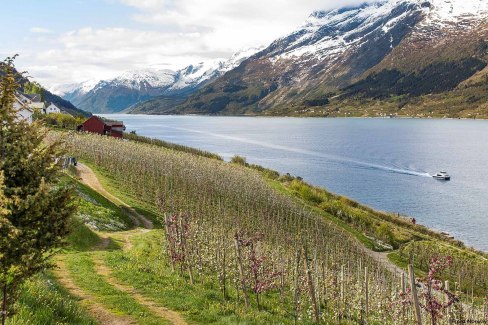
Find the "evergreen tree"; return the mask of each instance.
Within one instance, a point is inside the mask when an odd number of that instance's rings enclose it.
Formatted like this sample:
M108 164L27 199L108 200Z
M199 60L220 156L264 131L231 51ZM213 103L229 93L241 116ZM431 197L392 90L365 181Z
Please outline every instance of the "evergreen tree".
M6 318L12 313L19 287L25 280L50 266L50 258L55 251L62 246L64 237L68 234L70 218L75 209L72 198L72 189L61 184L59 180L59 166L54 162L59 155L58 144L47 144L44 140L46 134L37 123L29 124L18 116L14 108L15 94L19 87L16 81L16 73L14 67L14 58L8 58L1 64L0 81L0 287L2 324L5 324Z
M41 101L45 101L44 89L38 82L32 81L34 82L28 82L24 84L24 93L29 94L39 94L41 98Z

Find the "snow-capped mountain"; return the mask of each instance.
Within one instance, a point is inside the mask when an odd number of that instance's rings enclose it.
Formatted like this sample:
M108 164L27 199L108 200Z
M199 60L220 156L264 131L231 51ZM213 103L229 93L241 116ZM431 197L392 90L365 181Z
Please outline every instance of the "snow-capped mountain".
M140 102L160 96L179 97L186 96L195 91L207 83L214 80L235 67L252 54L256 53L260 49L250 49L234 54L229 60L219 59L211 60L188 66L178 71L146 69L128 71L113 79L97 81L88 81L80 84L62 85L51 90L83 109L95 113L109 113L122 111Z
M450 91L469 78L484 69L488 62L487 45L488 0L381 0L356 6L312 13L306 21L293 32L275 41L266 48L251 57L236 69L231 70L208 86L188 99L176 112L187 113L233 114L273 112L286 113L309 107L328 106L331 98L342 98L346 95L355 96L359 95L372 96L422 95ZM367 90L376 88L374 94Z
M202 62L195 65L191 65L177 72L176 75L174 84L169 88L172 90L178 90L190 88L197 88L201 85L222 75L226 72L235 68L241 64L246 59L263 49L264 47L259 48L252 48L239 51L234 54L230 59L226 60L218 59Z
M93 80L87 80L87 81L80 83L63 85L59 85L48 89L53 93L61 97L66 100L71 101L75 100L80 97L84 95L94 88L99 81Z

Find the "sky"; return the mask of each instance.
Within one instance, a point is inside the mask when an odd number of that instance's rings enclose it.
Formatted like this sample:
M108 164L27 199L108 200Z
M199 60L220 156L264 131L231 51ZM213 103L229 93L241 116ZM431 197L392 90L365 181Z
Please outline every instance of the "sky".
M0 59L19 53L16 65L20 71L29 71L30 76L47 88L90 80L112 79L125 71L139 69L179 69L191 64L218 58L228 58L234 53L240 50L268 45L274 40L291 32L305 21L313 11L331 9L364 2L363 0L181 0L0 0L3 12L0 22Z

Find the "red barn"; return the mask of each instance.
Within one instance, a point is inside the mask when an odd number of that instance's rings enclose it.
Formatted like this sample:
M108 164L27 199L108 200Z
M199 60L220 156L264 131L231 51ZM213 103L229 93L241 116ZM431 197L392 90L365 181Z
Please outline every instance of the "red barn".
M126 128L123 123L123 122L104 119L100 117L96 116L92 116L81 125L78 126L78 131L82 131L94 133L97 133L101 135L106 135L116 137L121 139Z

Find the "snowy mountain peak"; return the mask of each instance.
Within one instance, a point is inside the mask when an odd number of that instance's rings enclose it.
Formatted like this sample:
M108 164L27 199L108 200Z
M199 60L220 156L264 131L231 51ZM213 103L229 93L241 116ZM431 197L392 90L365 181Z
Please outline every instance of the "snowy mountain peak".
M471 15L472 16L479 16L486 15L488 11L488 2L484 0L431 0L427 1L418 1L421 3L428 3L432 4L433 8L433 12L440 18L445 20L456 19L460 17Z
M124 86L131 88L137 88L149 86L155 88L166 87L174 83L175 79L175 72L171 70L161 70L143 69L138 70L133 70L125 72L118 77L108 82L115 85Z
M99 81L97 80L88 80L81 83L68 84L64 85L57 85L50 88L49 91L59 96L63 97L68 94L75 92L79 93L80 94L85 94L89 92L90 90L94 88Z
M325 11L314 11L299 28L292 33L275 41L267 50L271 61L276 62L281 59L288 59L301 57L303 61L330 59L331 61L351 49L364 43L370 36L381 37L387 35L391 36L391 47L395 46L395 36L390 32L396 28L398 37L403 37L406 28L417 25L417 29L442 30L451 28L467 21L477 20L484 22L488 16L488 1L484 0L381 0L372 2L367 2L357 6L351 6Z

